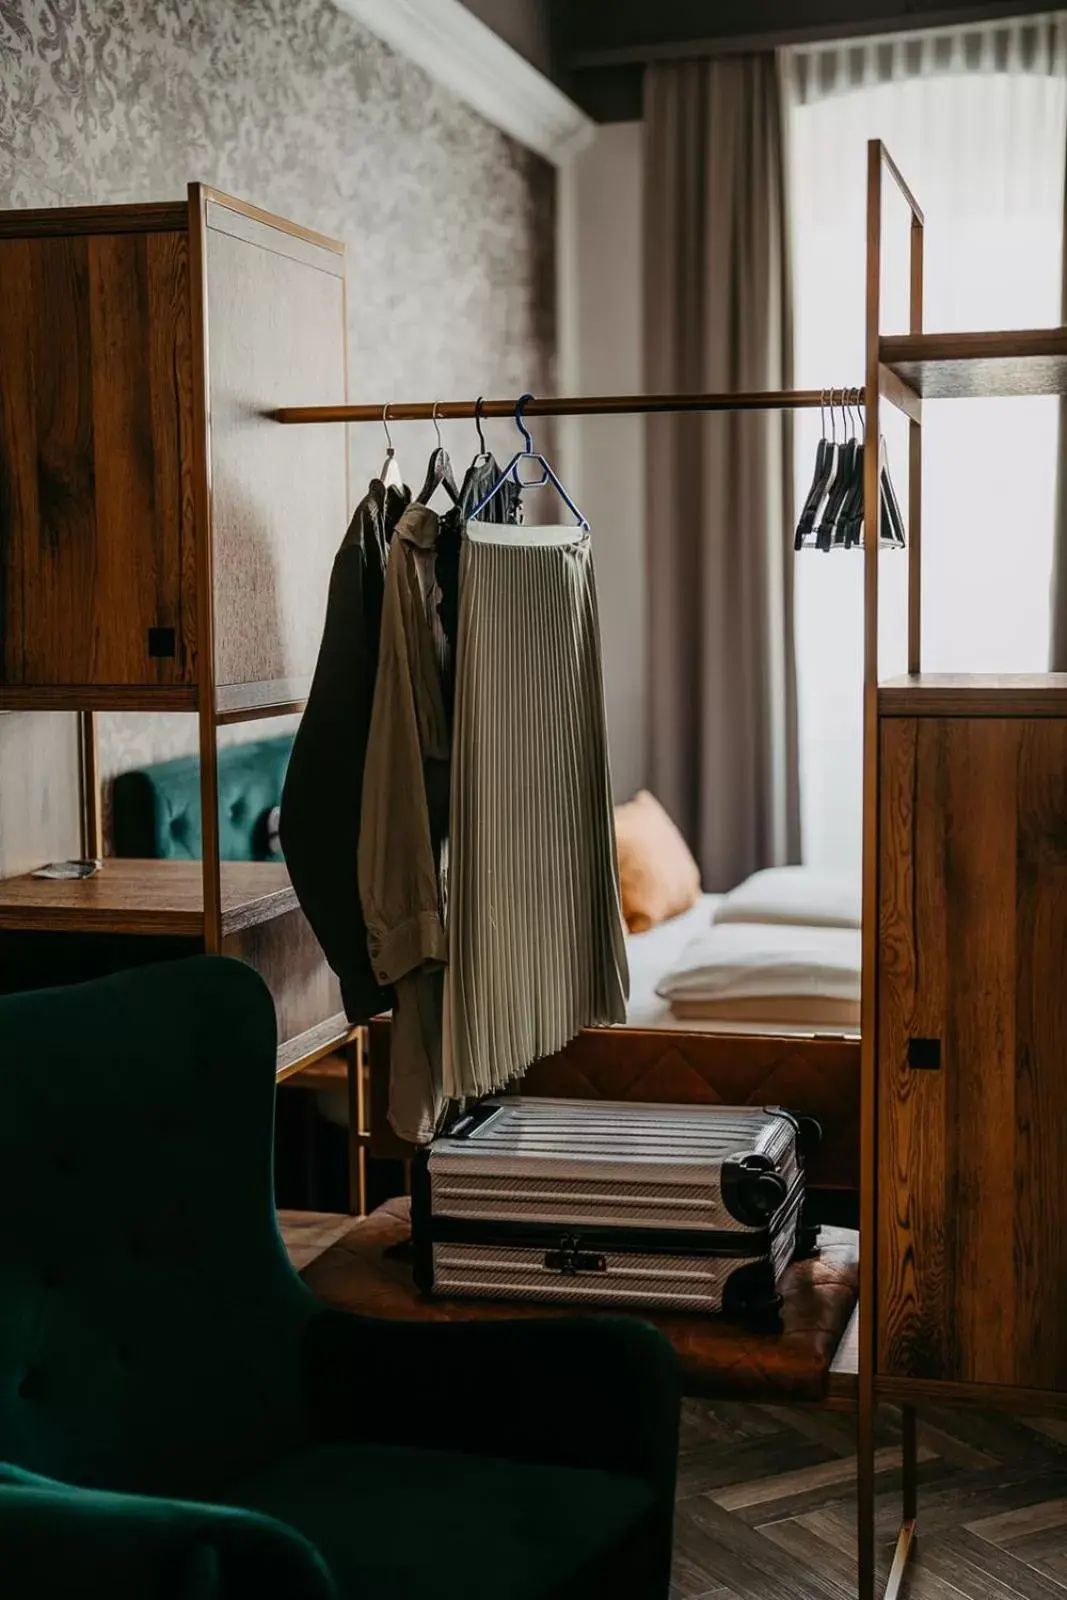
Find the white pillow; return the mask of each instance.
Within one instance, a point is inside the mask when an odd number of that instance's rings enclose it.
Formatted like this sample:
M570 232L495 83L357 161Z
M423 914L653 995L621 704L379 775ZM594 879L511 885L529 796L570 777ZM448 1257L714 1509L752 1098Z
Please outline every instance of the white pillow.
M716 911L714 920L718 923L790 924L817 927L859 928L861 923L861 897L859 880L851 875L830 873L800 866L765 869L755 873L724 897Z
M860 993L861 941L860 930L738 923L713 925L690 940L675 966L661 979L656 992L680 1011L703 1006L709 1015L727 1015L731 1006L741 1008L732 1014L745 1015L751 1003L786 1002L806 1018L822 1004L838 1021L844 1013L858 1017ZM768 1014L783 1015L780 1007L772 1006Z

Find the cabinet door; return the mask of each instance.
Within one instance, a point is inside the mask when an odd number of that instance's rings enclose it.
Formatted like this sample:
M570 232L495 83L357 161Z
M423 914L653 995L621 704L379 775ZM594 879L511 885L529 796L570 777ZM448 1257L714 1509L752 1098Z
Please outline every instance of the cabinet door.
M884 718L881 728L880 849L880 968L878 1008L878 1367L883 1374L1051 1389L1067 1387L1067 722L1061 719L957 718Z
M195 578L190 464L191 412L187 235L177 231L135 231L0 239L0 682L7 686L178 685L195 679Z

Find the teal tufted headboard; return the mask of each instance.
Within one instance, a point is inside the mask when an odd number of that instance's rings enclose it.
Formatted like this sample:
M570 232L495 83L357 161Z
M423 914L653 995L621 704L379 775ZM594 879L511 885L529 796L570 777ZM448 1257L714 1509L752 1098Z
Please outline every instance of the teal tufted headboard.
M199 859L201 855L201 819L198 758L189 756L125 773L114 779L112 805L113 842L116 856L144 858ZM220 749L218 756L218 781L220 805L220 856L226 860L275 860L280 854L275 827L270 826L271 813L278 807L294 736L286 735Z

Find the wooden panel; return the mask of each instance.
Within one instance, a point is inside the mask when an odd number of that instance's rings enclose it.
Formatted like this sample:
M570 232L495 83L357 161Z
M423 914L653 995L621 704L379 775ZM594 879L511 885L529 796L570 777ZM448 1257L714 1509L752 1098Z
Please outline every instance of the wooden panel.
M1067 394L1067 327L1041 329L997 332L887 336L880 340L881 360L920 395L927 398L952 398Z
M1067 1026L1062 967L1067 940L1067 719L893 719L882 721L879 1119L878 1364L884 1376L1054 1390L1067 1387L1067 1161L1067 1081L1063 1065ZM907 1065L910 1038L941 1040L940 1070Z
M187 208L184 201L110 206L28 208L0 212L0 238L23 238L93 234L183 231L187 222Z
M330 568L347 521L346 442L343 428L284 430L263 413L282 403L345 399L345 338L343 259L331 250L208 200L206 245L216 657L220 707L254 704L255 694L245 687L227 697L225 686L287 681L275 699L301 699L315 667Z
M127 932L196 936L203 933L203 891L201 862L109 858L97 875L82 881L42 880L27 875L0 881L0 928L102 933ZM276 863L223 862L221 867L223 930L236 932L291 911L297 902L284 865Z
M1007 1411L1018 1416L1036 1414L1043 1417L1067 1417L1067 1393L1062 1390L1037 1389L1018 1383L1007 1385L947 1381L889 1376L880 1377L876 1381L877 1399L900 1405L929 1406L942 1407L975 1404L989 1410Z
M314 1071L314 1066L346 1043L353 1032L343 1012L335 1012L320 1022L316 1023L282 1043L278 1049L277 1072L278 1082L284 1082L300 1075L306 1067Z
M350 1032L343 1013L338 984L302 912L296 908L285 915L223 938L223 953L245 961L261 974L273 994L278 1019L279 1069L288 1071L303 1054L312 1056L333 1047ZM315 1035L304 1040L298 1053L285 1050L286 1043L311 1032Z
M0 387L5 396L0 431L0 574L4 603L0 680L6 686L165 685L191 682L196 671L191 487L187 464L190 418L188 255L186 234L132 232L0 240ZM174 654L150 654L150 628L174 629Z
M878 689L879 715L908 717L989 716L1067 717L1067 673L982 675L920 673L883 682Z
M97 711L110 712L133 711L152 712L195 711L199 702L195 685L174 684L161 687L149 685L67 685L23 686L0 688L0 711Z
M1067 950L1067 721L1023 726L1018 757L1019 811L1016 839L1015 1054L1014 1250L1017 1313L1015 1329L1016 1379L1037 1387L1067 1387L1067 1007L1064 955Z
M936 724L902 720L884 724L881 731L879 969L879 1109L878 1204L879 1366L887 1370L899 1361L902 1348L916 1373L937 1375L955 1364L942 1312L946 1293L946 1179L943 1143L945 1119L944 1074L912 1071L905 1066L909 1036L941 1036L945 978L945 906L942 882L935 872L912 870L912 859L937 862L937 831L941 824L943 778L936 743ZM921 766L924 786L921 796L916 779ZM916 951L921 940L923 955L921 968Z

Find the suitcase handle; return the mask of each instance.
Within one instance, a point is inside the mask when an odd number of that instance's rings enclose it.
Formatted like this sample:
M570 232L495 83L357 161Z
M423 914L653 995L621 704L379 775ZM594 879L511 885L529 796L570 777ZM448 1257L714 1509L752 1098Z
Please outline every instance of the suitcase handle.
M543 1264L546 1271L556 1272L563 1276L572 1277L584 1272L606 1273L606 1257L601 1254L581 1250L579 1238L572 1236L562 1236L559 1248L545 1253Z
M789 1189L785 1178L775 1170L766 1156L752 1154L722 1162L721 1181L723 1199L730 1214L746 1227L765 1227L785 1200Z

